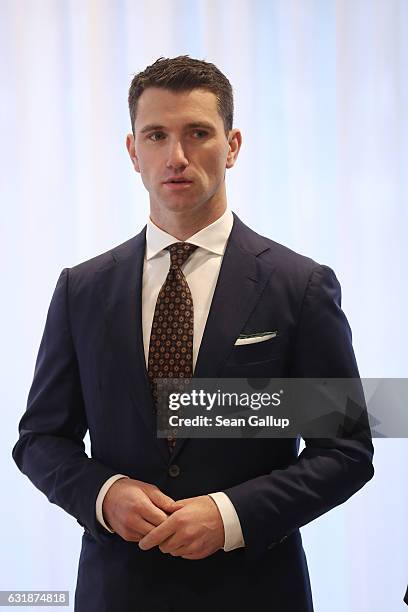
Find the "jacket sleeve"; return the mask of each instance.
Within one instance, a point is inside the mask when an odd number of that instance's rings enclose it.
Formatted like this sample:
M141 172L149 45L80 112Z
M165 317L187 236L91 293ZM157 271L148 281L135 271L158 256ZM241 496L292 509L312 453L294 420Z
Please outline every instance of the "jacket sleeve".
M19 438L11 453L18 467L49 500L76 518L79 523L98 540L102 542L112 537L96 520L95 504L98 493L103 483L117 472L87 456L83 440L88 428L77 360L71 334L68 307L68 287L69 269L64 269L60 275L50 305L36 363L33 382L29 393L27 408L19 424Z
M305 448L293 463L286 467L239 484L224 491L230 498L236 509L242 528L248 557L255 558L276 546L294 531L346 500L372 478L374 472L372 464L373 449L365 406L355 431L349 431L341 437L329 439L305 438ZM293 349L290 377L299 378L358 378L359 374L352 346L351 331L341 307L341 293L340 286L333 271L325 266L316 265L311 274L304 296Z

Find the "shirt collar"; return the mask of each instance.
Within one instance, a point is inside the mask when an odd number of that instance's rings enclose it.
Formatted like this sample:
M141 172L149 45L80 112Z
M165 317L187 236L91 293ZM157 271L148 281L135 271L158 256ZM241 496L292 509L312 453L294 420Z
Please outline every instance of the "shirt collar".
M221 217L192 236L187 241L190 243L219 255L223 255L227 241L233 225L233 216L231 210L227 208ZM151 259L170 245L180 241L155 225L149 217L147 224L146 239L146 260Z

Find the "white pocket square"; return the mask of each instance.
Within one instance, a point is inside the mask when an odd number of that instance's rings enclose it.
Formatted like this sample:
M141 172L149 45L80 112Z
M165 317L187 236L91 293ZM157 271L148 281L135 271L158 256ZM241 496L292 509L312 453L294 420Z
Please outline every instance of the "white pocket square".
M268 340L277 336L277 331L273 331L269 332L265 332L257 334L244 335L240 335L236 341L235 346L257 343L262 342Z

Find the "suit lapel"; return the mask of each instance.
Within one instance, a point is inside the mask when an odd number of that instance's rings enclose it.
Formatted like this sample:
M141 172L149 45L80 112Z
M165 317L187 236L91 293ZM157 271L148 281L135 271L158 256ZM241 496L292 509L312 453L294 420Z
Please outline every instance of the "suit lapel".
M98 282L101 299L103 304L110 341L113 348L113 353L118 361L120 369L124 372L125 380L136 409L138 409L147 427L153 434L161 453L167 463L169 458L166 439L156 439L156 420L145 363L142 326L142 280L145 246L145 228L141 233L112 251L113 262L98 272Z
M272 266L264 264L257 256L269 248L262 238L250 230L234 214L234 225L225 252L199 352L194 374L195 378L204 377L217 377L235 342L260 297L265 286L273 270Z

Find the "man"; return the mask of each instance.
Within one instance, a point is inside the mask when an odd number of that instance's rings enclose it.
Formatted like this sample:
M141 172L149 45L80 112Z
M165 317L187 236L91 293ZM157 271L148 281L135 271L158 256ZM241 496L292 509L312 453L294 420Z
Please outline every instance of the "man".
M129 155L149 194L150 214L146 229L122 245L77 266L62 271L51 302L26 411L20 423L20 437L12 453L18 466L46 496L76 518L84 528L76 594L76 610L81 612L223 610L311 612L312 598L299 528L346 499L372 477L372 444L368 433L335 439L305 439L306 447L298 457L297 439L157 439L154 388L156 378L167 376L224 377L358 377L348 324L340 307L340 288L333 271L251 231L227 207L224 172L236 163L241 144L241 131L232 128L233 104L230 82L214 65L184 56L158 60L133 78L128 98L133 131L125 139ZM89 459L84 451L83 438L89 428L92 455Z

